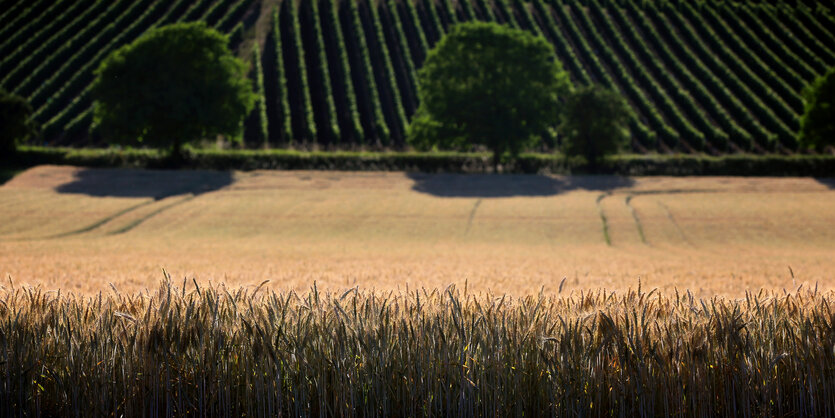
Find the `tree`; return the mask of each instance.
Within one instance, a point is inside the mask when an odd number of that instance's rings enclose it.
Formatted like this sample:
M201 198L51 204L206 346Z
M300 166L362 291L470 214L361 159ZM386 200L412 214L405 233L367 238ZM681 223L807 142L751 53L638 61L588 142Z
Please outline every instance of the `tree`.
M97 70L92 92L95 100L94 124L107 140L131 144L136 142L170 149L175 157L180 155L182 144L223 134L239 142L243 126L243 120L253 107L255 98L250 83L245 76L245 64L233 56L227 46L229 38L200 22L175 24L149 31L134 42L119 49L106 58Z
M556 124L560 97L570 89L570 80L555 55L552 47L544 38L494 23L470 22L455 25L429 53L423 67L418 73L420 106L408 132L409 142L417 148L447 148L462 149L480 144L492 150L494 166L507 154L514 157L524 148L535 144L540 135Z
M799 144L802 148L821 150L828 146L835 146L835 66L825 74L819 77L807 87L804 93L805 105L805 111L800 121L800 131L798 137Z
M7 93L4 89L0 88L0 158L8 156L14 153L18 145L28 139L37 135L37 130L36 123L31 119L32 109L28 102L20 96Z
M601 87L592 85L579 89L568 96L563 106L559 131L563 136L563 143L562 150L567 155L583 155L591 166L595 167L604 156L615 153L628 144L629 138L628 123L630 119L631 111L622 97L616 93Z

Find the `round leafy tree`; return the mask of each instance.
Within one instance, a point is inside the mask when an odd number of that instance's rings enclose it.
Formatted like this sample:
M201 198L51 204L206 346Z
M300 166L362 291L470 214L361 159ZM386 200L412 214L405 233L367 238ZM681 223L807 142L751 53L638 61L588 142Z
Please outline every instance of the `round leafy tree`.
M18 145L31 137L37 135L37 130L35 122L31 119L32 109L28 102L20 96L8 93L0 87L0 158L8 156L14 153Z
M408 141L418 149L439 148L464 149L481 144L492 150L495 167L504 155L516 156L523 149L534 144L554 124L559 106L559 97L570 89L570 80L555 55L552 47L544 38L494 23L470 22L454 26L429 53L423 67L419 72L419 93L420 106L409 128Z
M615 153L628 144L629 138L628 124L631 112L627 104L619 94L595 85L579 89L568 96L562 108L561 124L558 131L563 135L563 143L562 150L567 155L583 155L591 166L595 167L604 156Z
M175 156L180 154L182 144L222 134L239 141L243 125L242 121L254 105L254 96L250 83L245 77L245 64L233 56L227 47L228 38L201 22L176 24L149 31L134 42L119 49L106 58L97 70L93 91L95 102L94 123L107 140L130 144L135 142L172 150Z
M801 127L798 139L800 146L806 148L820 150L828 146L835 146L835 68L831 68L827 73L815 80L812 84L808 86L804 94L805 102L805 111L800 122Z

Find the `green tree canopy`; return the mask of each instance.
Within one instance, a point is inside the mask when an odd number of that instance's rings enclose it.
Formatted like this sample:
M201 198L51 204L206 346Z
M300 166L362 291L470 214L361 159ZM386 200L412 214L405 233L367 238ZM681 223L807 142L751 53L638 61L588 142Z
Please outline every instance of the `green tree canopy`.
M97 70L93 90L95 102L94 123L107 140L131 144L137 142L163 148L170 148L179 155L182 144L223 134L239 141L243 125L242 121L252 108L255 100L250 83L245 77L245 64L233 56L227 47L228 38L201 22L176 24L149 31L134 42L119 49L106 58Z
M18 145L28 139L37 135L36 123L31 119L32 109L28 102L22 97L12 94L7 93L4 89L0 88L0 159L13 153Z
M625 101L619 94L598 86L593 85L579 89L568 96L562 108L561 124L559 130L563 137L562 151L567 155L583 155L594 168L603 156L615 153L628 144L629 138L628 124L630 117L631 111Z
M516 155L526 147L534 145L540 135L556 124L560 96L570 90L569 78L556 57L552 47L544 38L494 23L470 22L454 26L429 53L423 67L419 72L419 93L420 106L409 128L409 142L418 149L439 148L464 149L478 144L493 150L495 166L504 154Z
M835 66L822 76L817 78L813 83L808 86L804 94L805 102L805 111L800 122L801 127L798 139L801 147L820 150L828 146L835 146Z

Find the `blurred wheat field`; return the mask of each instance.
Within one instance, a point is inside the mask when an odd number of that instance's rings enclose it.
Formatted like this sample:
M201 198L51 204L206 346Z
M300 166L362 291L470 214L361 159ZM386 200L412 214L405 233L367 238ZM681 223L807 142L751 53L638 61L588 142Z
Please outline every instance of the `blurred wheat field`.
M653 178L518 176L329 172L182 172L86 169L43 165L22 173L0 188L0 273L18 283L95 295L112 283L123 292L135 292L154 286L164 269L174 277L237 286L270 281L267 286L277 291L306 290L315 280L322 289L343 289L356 286L366 289L393 290L411 287L442 288L452 283L475 290L520 295L555 291L565 277L565 290L627 289L641 279L645 285L663 290L688 289L698 296L721 294L741 297L746 290L795 288L802 284L831 290L835 265L835 197L831 182L797 178Z
M90 297L4 285L0 298L0 415L173 416L639 416L835 416L835 334L834 293L805 288L787 292L746 292L744 299L696 298L690 293L666 293L638 288L619 293L602 291L516 297L456 288L369 293L355 288L334 294L314 287L307 292L276 292L261 288L200 287L195 283L163 281L158 290L126 295L116 290Z

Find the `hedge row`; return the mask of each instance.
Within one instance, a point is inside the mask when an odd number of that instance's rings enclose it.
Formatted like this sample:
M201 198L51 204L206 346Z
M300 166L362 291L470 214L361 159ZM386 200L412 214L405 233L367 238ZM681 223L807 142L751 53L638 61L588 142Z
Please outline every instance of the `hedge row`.
M230 170L278 169L291 170L328 170L480 173L492 171L491 153L425 152L309 152L289 150L188 150L184 160L174 163L163 153L156 150L134 149L82 149L35 147L22 147L13 161L7 162L4 166L25 167L45 164L96 167L169 168L175 167L193 169ZM693 155L629 155L612 156L597 168L597 173L627 175L673 175L778 176L809 176L821 178L835 178L835 155L764 155L735 154L716 157ZM522 154L518 159L502 168L502 172L529 173L579 174L590 172L584 162L577 158L568 159L556 154Z

